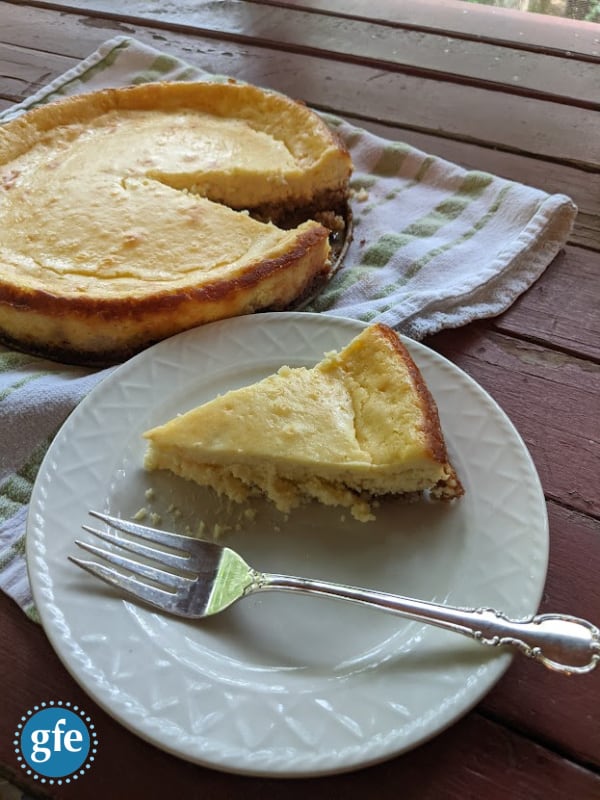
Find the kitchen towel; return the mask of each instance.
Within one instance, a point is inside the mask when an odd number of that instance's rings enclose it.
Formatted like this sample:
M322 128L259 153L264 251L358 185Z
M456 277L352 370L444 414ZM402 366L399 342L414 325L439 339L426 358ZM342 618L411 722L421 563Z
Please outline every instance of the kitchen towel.
M442 330L501 313L539 277L568 239L577 209L568 196L551 194L480 171L470 171L401 142L384 139L329 113L323 117L347 145L354 163L352 189L353 237L340 268L322 291L305 310L354 318L367 322L382 322L417 340ZM26 516L31 489L44 454L55 433L77 403L109 372L70 367L0 347L0 586L34 619L37 614L29 591L24 554ZM228 80L229 76L214 75L128 37L118 37L105 42L96 52L23 102L0 113L0 124L36 106L75 93L158 80Z

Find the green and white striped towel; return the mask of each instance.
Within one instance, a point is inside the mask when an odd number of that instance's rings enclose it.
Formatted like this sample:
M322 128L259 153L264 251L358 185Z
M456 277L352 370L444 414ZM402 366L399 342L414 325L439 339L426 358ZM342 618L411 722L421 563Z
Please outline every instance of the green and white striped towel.
M341 269L308 310L385 323L418 340L445 327L454 327L502 312L537 279L567 240L577 210L570 199L562 195L553 195L482 172L469 171L407 145L385 140L335 117L326 116L350 149L355 166L353 181L354 236ZM29 497L39 464L53 435L75 405L106 374L57 364L0 348L0 585L32 618L36 616L29 591L24 558L25 522ZM156 80L224 80L129 38L119 37L106 42L95 53L24 102L0 114L0 122L10 119L30 108L65 95Z

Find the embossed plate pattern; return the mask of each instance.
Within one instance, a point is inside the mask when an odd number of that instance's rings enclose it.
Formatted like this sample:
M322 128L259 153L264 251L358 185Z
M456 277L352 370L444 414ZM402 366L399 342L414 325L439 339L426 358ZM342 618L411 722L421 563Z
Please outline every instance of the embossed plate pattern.
M451 456L466 487L466 496L453 506L383 501L375 523L359 524L338 510L311 505L285 518L257 500L247 512L168 474L144 473L142 431L223 391L259 379L285 363L313 365L327 351L344 345L362 328L359 322L319 315L288 313L257 315L220 322L172 338L133 358L105 379L70 416L50 448L34 488L28 522L27 553L32 588L45 631L64 664L89 695L125 726L155 745L191 761L224 770L259 775L296 776L335 773L383 760L418 745L447 727L480 700L509 665L509 654L491 652L460 636L339 601L274 593L250 597L219 616L197 624L174 620L126 600L67 561L91 507L129 518L142 509L161 526L177 530L217 528L256 568L341 581L464 606L492 605L518 617L536 612L545 579L548 540L545 504L537 475L523 443L504 413L470 377L423 345L407 342L437 401Z

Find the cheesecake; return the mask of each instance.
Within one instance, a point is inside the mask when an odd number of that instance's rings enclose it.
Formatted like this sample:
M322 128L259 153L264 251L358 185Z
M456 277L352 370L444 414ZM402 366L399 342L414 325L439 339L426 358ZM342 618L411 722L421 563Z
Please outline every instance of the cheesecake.
M348 508L355 518L362 521L373 519L375 502L381 495L426 496L435 500L453 500L463 495L463 488L449 459L436 404L416 364L396 333L382 324L369 325L339 352L328 353L313 368L284 366L261 381L228 392L144 433L147 444L144 464L147 470L166 470L242 503L256 494L266 497L284 514L307 501Z
M325 280L331 268L330 219L338 219L347 197L352 164L348 152L315 112L285 96L249 85L232 83L160 83L94 92L43 105L0 127L0 340L9 345L71 363L103 365L117 362L166 337L210 321L266 309L279 310L299 301Z

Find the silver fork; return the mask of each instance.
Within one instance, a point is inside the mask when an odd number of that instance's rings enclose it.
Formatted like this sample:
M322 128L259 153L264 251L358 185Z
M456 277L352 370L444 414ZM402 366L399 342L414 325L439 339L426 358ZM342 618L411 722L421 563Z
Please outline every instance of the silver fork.
M384 592L304 578L260 572L252 568L232 549L212 542L159 530L90 510L91 515L120 531L132 535L135 540L84 525L84 529L107 543L154 562L156 567L125 556L112 549L104 549L84 541L76 540L78 546L113 566L69 556L71 561L107 583L156 608L177 616L195 619L219 613L241 598L258 591L280 590L334 597L372 606L404 617L450 630L472 638L484 645L512 647L553 670L565 674L582 674L592 671L600 660L600 630L588 621L564 614L542 614L522 620L510 619L499 611L487 608L465 609L408 598Z

